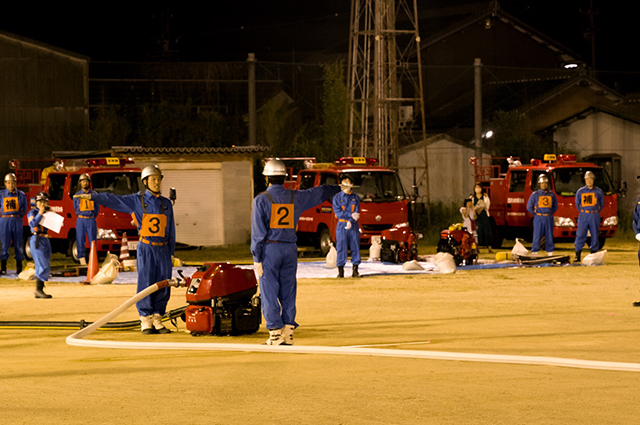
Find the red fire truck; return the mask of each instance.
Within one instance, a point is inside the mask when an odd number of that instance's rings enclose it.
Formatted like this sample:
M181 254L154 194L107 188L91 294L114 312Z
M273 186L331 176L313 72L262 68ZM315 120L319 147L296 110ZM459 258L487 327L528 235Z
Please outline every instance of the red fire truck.
M499 236L494 239L493 247L500 247L503 238L512 238L519 237L531 241L533 216L526 210L528 200L532 193L538 189L537 179L544 172L549 178L550 189L557 195L559 209L554 215L554 240L567 241L575 239L577 227L578 212L575 206L575 195L577 190L585 185L584 178L585 171L591 171L596 175L595 185L602 189L605 197L605 204L600 214L601 220L598 238L602 248L606 239L615 235L618 226L617 207L618 191L613 186L609 177L603 168L592 163L576 162L576 155L545 155L544 160L532 159L529 164L522 165L517 158L509 158L510 163L505 173L501 172L506 164L496 165L496 159L501 160L505 163L507 158L491 158L491 165L482 165L480 161L472 157L471 162L475 167L475 177L477 182L481 182L491 198L490 214L496 225Z
M134 162L129 159L110 158L68 159L57 161L60 165L59 169L48 172L41 182L42 169L36 167L44 161L38 160L15 160L11 162L18 182L18 186L27 196L30 205L39 191L45 191L49 193L51 210L61 215L65 219L60 233L48 232L54 252L62 252L73 257L77 261L77 251L75 225L76 217L73 202L73 195L79 190L78 179L81 174L86 173L90 175L92 189L98 192L107 192L119 195L125 195L138 192L142 186L140 179L141 169L128 166ZM111 252L119 252L123 235L127 234L129 251L135 251L138 243L138 233L131 216L101 206L97 219L98 237L96 245L98 253ZM24 222L24 241L25 255L31 259L30 248L27 242L31 233L25 215ZM55 160L48 160L49 165ZM86 248L91 249L87 243Z
M354 185L353 190L361 198L360 211L361 244L371 244L371 236L380 236L383 230L391 229L394 225L408 222L409 198L404 192L402 185L396 172L385 167L379 166L375 158L343 157L332 163L317 163L311 158L304 158L307 168L299 171L295 180L287 182L285 186L295 189L304 190L320 185L338 185L342 176L350 176ZM298 224L298 235L301 243L310 242L319 248L324 256L329 251L331 241L335 241L336 218L330 200L303 213Z

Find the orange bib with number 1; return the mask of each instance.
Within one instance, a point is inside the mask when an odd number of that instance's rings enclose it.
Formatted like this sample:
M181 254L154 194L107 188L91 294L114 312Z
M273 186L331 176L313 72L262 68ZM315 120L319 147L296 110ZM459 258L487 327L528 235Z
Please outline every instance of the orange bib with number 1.
M294 204L272 204L271 209L271 213L270 228L274 229L275 228L294 229Z
M145 237L165 237L165 232L167 221L167 216L163 214L144 214L142 219L142 223L140 231L140 236Z

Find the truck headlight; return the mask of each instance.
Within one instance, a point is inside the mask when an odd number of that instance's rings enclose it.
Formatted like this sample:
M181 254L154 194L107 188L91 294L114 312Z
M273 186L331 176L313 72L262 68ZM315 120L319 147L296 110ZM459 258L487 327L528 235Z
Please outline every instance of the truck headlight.
M110 229L106 229L98 228L97 231L97 239L117 239L117 237L114 231Z
M611 226L611 227L619 225L618 224L618 217L616 216L610 216L605 219L603 223L603 226Z
M563 217L554 217L554 226L557 227L574 227L576 226L574 222L571 218Z

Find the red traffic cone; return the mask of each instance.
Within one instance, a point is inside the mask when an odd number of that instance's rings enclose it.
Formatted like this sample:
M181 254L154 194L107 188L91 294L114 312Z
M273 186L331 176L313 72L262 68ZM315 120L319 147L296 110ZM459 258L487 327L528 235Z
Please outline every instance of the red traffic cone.
M119 259L120 265L120 271L124 270L124 266L123 265L125 260L129 260L130 258L129 250L128 245L128 240L126 232L125 234L124 232L121 243Z
M96 246L96 241L92 241L91 244L90 256L87 270L87 274L85 284L89 284L93 278L98 272L99 268L98 263L98 258Z

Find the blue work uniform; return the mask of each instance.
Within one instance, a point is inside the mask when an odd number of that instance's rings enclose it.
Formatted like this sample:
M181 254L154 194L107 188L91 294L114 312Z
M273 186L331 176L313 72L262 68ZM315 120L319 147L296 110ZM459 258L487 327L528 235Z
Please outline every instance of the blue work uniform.
M51 246L47 234L47 229L39 224L43 218L38 209L31 209L28 214L28 221L32 235L29 240L31 252L35 265L35 275L37 279L43 282L48 281L50 274Z
M640 197L639 197L635 206L633 214L633 220L632 225L634 232L635 235L638 235L640 232ZM639 265L640 263L640 247L638 253Z
M27 200L26 196L21 190L17 189L12 193L7 189L0 190L0 208L1 212L0 221L0 242L2 246L0 253L0 260L6 261L9 257L9 249L13 240L15 257L16 261L22 261L24 258L22 243L23 233L23 218L27 211Z
M539 189L530 196L527 205L527 211L534 216L533 223L533 238L531 251L537 253L540 249L540 241L543 235L545 237L546 251L550 252L554 251L555 246L553 240L553 232L554 222L553 215L558 209L558 205L557 198L554 192L550 190Z
M172 204L168 198L154 194L146 189L144 193L140 192L133 194L120 196L109 193L91 193L92 200L101 205L112 209L116 211L134 215L140 237L137 249L137 261L136 265L138 274L137 293L158 282L172 277L172 262L171 258L175 250L175 225ZM168 301L170 297L170 288L166 287L140 300L136 305L140 316L147 316L155 314L165 314Z
M595 186L590 189L585 185L576 192L575 203L576 207L579 212L575 244L575 252L581 251L585 243L587 236L587 231L590 231L591 239L590 249L593 254L599 250L599 241L598 241L600 222L600 212L604 206L604 195L601 189Z
M97 228L96 219L101 206L92 200L74 198L73 201L76 217L77 215L76 227L77 257L81 258L85 257L85 246L87 238L90 247L92 242L97 240ZM92 190L87 191L81 190L76 193L76 195L85 194L96 194L98 193Z
M352 265L358 265L361 263L360 250L360 230L358 222L352 218L352 214L356 212L360 213L360 199L358 195L354 193L348 194L342 191L333 197L333 210L338 220L336 226L336 242L337 260L336 265L340 267L345 265L347 260L348 250L351 249L352 260L351 258ZM351 224L351 228L346 230L346 226L349 221Z
M263 314L265 318L267 330L279 329L286 325L291 325L295 327L297 282L296 278L297 266L297 243L296 229L301 213L322 203L341 190L336 186L321 186L301 191L285 189L282 185L272 184L266 190L255 197L252 206L251 251L255 263L263 263L263 275L259 278Z

